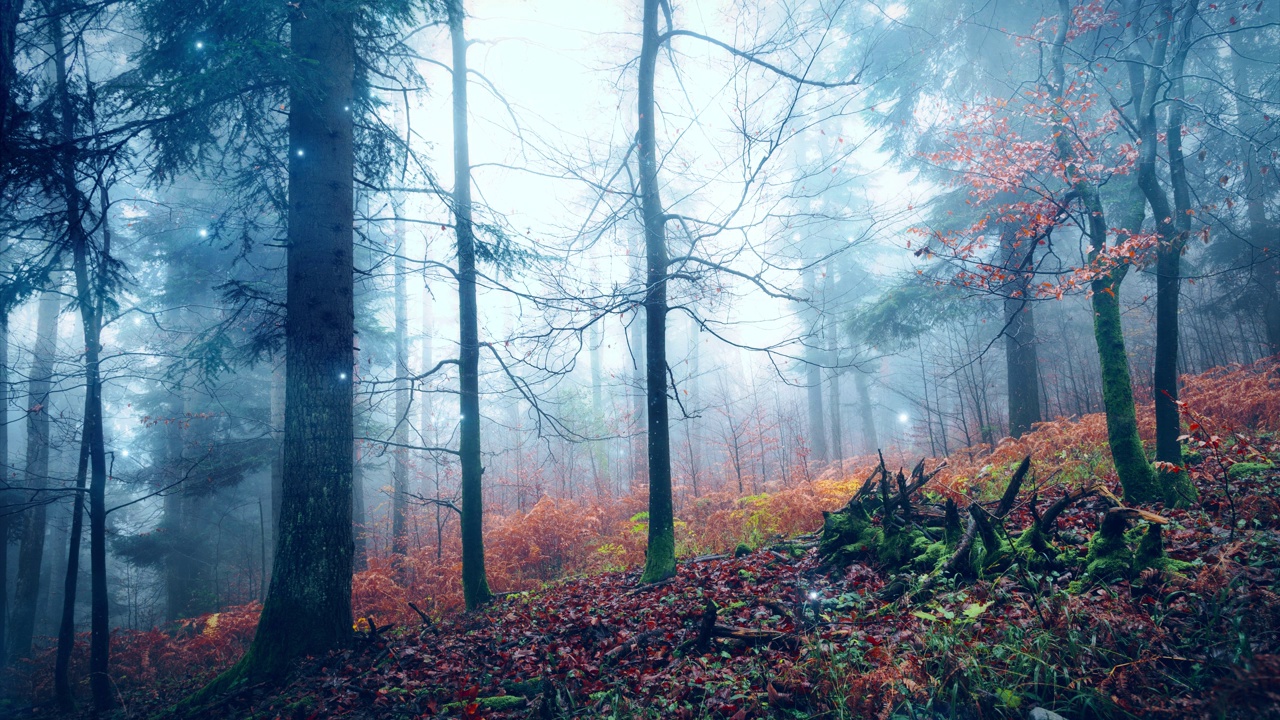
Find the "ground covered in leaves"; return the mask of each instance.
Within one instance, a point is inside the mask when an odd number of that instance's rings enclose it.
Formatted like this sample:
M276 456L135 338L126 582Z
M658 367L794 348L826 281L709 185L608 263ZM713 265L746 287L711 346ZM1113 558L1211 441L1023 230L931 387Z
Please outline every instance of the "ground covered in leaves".
M1024 717L1037 705L1071 717L1265 717L1280 704L1280 605L1275 524L1232 533L1203 512L1173 511L1166 545L1171 556L1196 563L1187 574L1151 572L1112 584L1079 581L1073 572L1037 574L1014 567L995 580L956 586L944 582L928 601L878 601L888 578L869 565L823 567L811 537L776 543L741 556L683 561L674 581L638 588L636 572L616 572L562 581L541 590L505 596L482 612L414 627L379 628L362 619L360 638L352 649L306 662L285 688L242 687L197 717L310 718L382 718L671 717L675 718L842 717L961 718ZM168 688L136 691L126 698L126 717L148 717L160 712L189 685L177 682ZM1083 502L1059 519L1060 534L1077 542L1091 534L1104 502ZM1256 482L1247 497L1274 499L1273 477Z
M1229 369L1191 379L1184 404L1186 467L1199 493L1189 510L1153 506L1127 518L1129 530L1117 540L1126 558L1117 572L1089 562L1101 519L1116 516L1119 488L1105 455L1105 423L1100 416L1039 424L1035 432L968 455L956 455L895 510L890 483L878 492L887 507L925 535L946 504L982 517L998 532L982 545L1015 547L1018 532L1038 523L1048 503L1064 495L1079 494L1046 532L1052 558L1002 552L1000 565L938 574L935 565L915 561L892 568L883 551L819 556L818 509L837 510L858 490L863 473L738 500L727 511L711 504L686 508L686 550L748 541L738 553L685 559L671 582L638 588L638 571L571 565L565 559L580 556L630 564L644 529L633 516L615 531L599 520L598 538L565 537L569 508L542 503L524 517L505 521L490 546L509 559L506 579L526 591L505 594L480 613L466 614L423 602L432 596L376 567L356 579L357 641L347 650L304 661L284 687L245 686L184 717L307 720L319 718L958 718L1025 718L1041 707L1070 718L1280 718L1280 444L1269 430L1248 435L1228 427L1273 428L1280 424L1280 366ZM237 659L251 638L259 609L251 605L186 621L167 631L115 633L111 660L123 718L175 717L166 710ZM14 666L8 684L24 684L35 705L0 711L3 717L47 717L51 661L47 654ZM1142 539L1152 537L1155 523L1170 562L1139 564ZM1007 508L1001 495L1026 455L1032 470ZM512 574L532 567L551 576L580 573L552 583ZM83 653L77 652L74 676L85 678Z

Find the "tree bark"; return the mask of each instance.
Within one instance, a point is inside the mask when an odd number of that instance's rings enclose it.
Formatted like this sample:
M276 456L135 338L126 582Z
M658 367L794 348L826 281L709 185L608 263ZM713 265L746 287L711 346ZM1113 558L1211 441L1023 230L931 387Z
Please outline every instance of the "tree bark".
M279 540L272 579L253 643L241 661L207 688L206 693L219 692L238 679L267 680L280 678L297 658L346 644L351 635L353 418L353 207L354 201L353 88L355 76L354 9L346 2L318 0L291 14L292 51L302 60L299 79L290 85L286 318L286 402Z
M407 296L407 269L404 255L405 247L405 224L401 215L400 204L392 200L395 211L394 232L394 290L395 352L395 420L394 441L397 445L393 452L392 543L392 554L402 558L408 550L407 523L409 466L408 453L404 446L409 442L409 386Z
M109 676L109 604L106 571L105 488L107 477L100 366L102 305L106 290L105 264L110 262L110 238L104 218L103 246L100 250L96 277L92 276L89 264L89 236L83 225L85 202L76 182L76 146L71 141L75 136L77 120L69 88L66 47L62 19L69 11L69 3L60 2L54 8L50 22L56 92L59 106L59 135L66 145L58 160L62 199L65 205L66 239L71 251L77 302L81 316L84 341L86 401L83 430L89 450L90 481L89 485L90 523L91 613L90 682L95 712L105 712L114 705ZM109 205L104 187L102 194L104 211Z
M675 549L670 450L666 346L667 278L666 217L661 202L658 178L654 84L659 47L658 16L660 0L644 0L643 11L642 46L638 74L638 149L641 203L644 228L646 259L646 289L644 302L646 322L646 401L648 440L649 514L646 564L640 583L651 583L669 578L675 574Z
M1012 278L1004 287L1005 350L1008 393L1009 435L1016 438L1029 431L1035 423L1041 421L1039 377L1034 315L1030 299L1030 268L1026 267L1031 261L1030 249L1019 246L1016 226L1011 223L1002 223L1000 229L1001 250L1008 273Z
M75 640L75 608L79 575L85 489L88 470L90 451L86 435L82 434L76 480L76 491L73 503L61 613L55 661L54 683L55 701L60 710L66 712L74 709L74 695L70 679L70 662Z
M1129 367L1122 328L1119 301L1120 286L1128 267L1121 266L1091 282L1091 301L1094 312L1094 333L1100 360L1109 448L1127 500L1131 502L1149 502L1161 499L1160 485L1144 453L1138 433ZM1080 198L1086 215L1085 231L1089 241L1089 260L1093 262L1106 247L1108 228L1105 214L1097 186L1075 168L1075 154L1070 142L1065 113L1059 108L1055 111L1054 126L1058 155L1068 167L1073 188ZM1068 22L1072 12L1068 0L1059 0L1061 22L1052 49L1051 55L1053 92L1055 97L1063 97L1065 82L1064 54ZM1131 232L1139 231L1146 211L1140 191L1122 208L1120 227Z
M805 380L811 462L820 465L827 463L829 459L826 442L826 429L824 421L822 384L822 372L819 347L821 331L821 319L814 317L812 326L815 336L805 345ZM802 286L811 303L817 303L817 289L812 268L806 268L802 274Z
M863 453L870 455L876 453L879 447L874 414L874 408L871 396L869 384L867 380L867 374L856 368L854 372L855 389L858 395L863 445Z
M273 568L279 542L280 526L280 510L283 492L283 443L286 399L285 394L285 369L283 364L272 372L269 403L271 450L270 481L271 505L271 523L272 533L270 547L270 563L264 570L269 576ZM268 588L271 580L268 576Z
M30 656L36 619L47 526L47 499L41 491L48 485L50 416L48 407L54 358L56 351L59 296L51 291L45 291L39 300L36 337L26 403L26 455L24 485L35 490L27 491L27 497L33 504L23 515L23 525L9 635L9 657L17 658Z
M1174 18L1172 3L1164 0L1157 10L1156 37L1151 59L1130 57L1128 64L1134 102L1139 143L1136 170L1137 183L1154 217L1158 235L1156 277L1156 339L1154 355L1153 382L1156 428L1156 460L1182 466L1180 414L1178 410L1178 350L1181 256L1190 227L1189 194L1181 151L1182 114L1179 97L1170 106L1177 124L1167 127L1171 179L1176 197L1182 200L1180 208L1172 206L1157 174L1158 130L1156 112L1160 92L1168 80L1180 88L1187 50L1186 34L1195 9L1195 1L1186 6L1176 37L1170 37ZM1165 501L1171 505L1186 505L1194 499L1195 491L1185 473L1159 473ZM1135 6L1126 34L1133 40L1129 46L1136 49L1137 29L1141 21ZM1177 42L1167 75L1165 68L1168 48Z
M9 341L8 312L0 308L0 478L6 488L14 474L9 464ZM10 514L0 512L0 668L7 664L7 619L9 615L8 598L8 553L10 526ZM0 502L8 504L14 501L13 493L4 490L0 495Z
M491 600L485 568L483 537L483 505L481 441L481 424L478 383L480 347L478 333L475 242L472 212L467 106L467 41L465 36L463 0L449 0L448 11L453 61L452 72L455 188L453 197L457 246L460 339L459 358L460 398L461 527L464 599L468 610L477 609Z

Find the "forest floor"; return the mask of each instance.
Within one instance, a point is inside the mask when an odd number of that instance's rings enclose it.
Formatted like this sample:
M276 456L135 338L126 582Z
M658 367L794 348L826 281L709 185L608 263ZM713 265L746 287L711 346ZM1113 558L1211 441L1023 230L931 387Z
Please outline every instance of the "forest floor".
M1122 501L1103 449L1107 430L1101 415L1053 422L966 460L957 454L899 510L922 529L948 500L993 521L1003 562L972 567L885 563L890 524L880 518L881 552L835 561L820 554L820 510L843 507L863 476L811 490L737 499L740 509L706 516L704 522L749 526L758 541L731 554L685 558L670 582L637 587L638 570L592 570L553 582L534 582L471 614L436 608L410 612L406 598L426 595L400 587L376 567L357 578L356 642L348 649L304 661L282 687L244 686L184 717L302 720L329 718L871 718L920 720L1041 717L1040 707L1069 718L1280 718L1280 447L1273 434L1212 431L1207 417L1187 410L1187 470L1200 495L1191 510L1151 508L1129 516L1120 549L1129 560L1109 575L1094 560L1100 521ZM167 710L237 659L252 636L259 607L250 605L187 620L168 630L120 632L113 636L112 671L122 718L175 717ZM1280 427L1280 367L1260 365L1191 377L1184 398L1233 427ZM0 708L0 717L52 717L48 653L11 669L9 687L23 687L38 704ZM1048 501L1073 492L1081 497L1048 525L1049 559L1027 555L1016 529L1039 525ZM758 533L765 512L794 518L787 537ZM1004 492L1022 457L1031 455L1032 470L1019 495ZM1153 567L1136 562L1153 533L1168 556ZM551 513L534 526L541 538L577 523ZM608 548L638 533L625 522L620 536L600 535L583 547ZM497 556L547 559L547 554L503 552L505 538L493 536ZM893 485L884 481L879 492L891 516ZM84 678L85 660L78 651L73 675Z
M283 688L243 687L193 716L204 718L609 718L961 718L1026 717L1038 706L1068 717L1269 717L1280 709L1280 540L1276 533L1280 474L1266 471L1238 488L1237 506L1265 507L1233 534L1211 511L1170 511L1166 545L1169 556L1194 563L1182 573L1152 571L1110 584L1080 580L1081 568L1037 573L1014 566L993 580L943 584L928 601L878 600L889 577L870 565L824 566L812 536L779 541L737 557L697 558L680 563L677 576L667 583L638 588L636 571L601 573L502 597L481 612L410 627L379 628L363 618L354 648L306 662ZM124 697L120 717L153 717L209 675L135 689ZM1061 541L1079 544L1092 534L1105 500L1078 502L1058 520Z

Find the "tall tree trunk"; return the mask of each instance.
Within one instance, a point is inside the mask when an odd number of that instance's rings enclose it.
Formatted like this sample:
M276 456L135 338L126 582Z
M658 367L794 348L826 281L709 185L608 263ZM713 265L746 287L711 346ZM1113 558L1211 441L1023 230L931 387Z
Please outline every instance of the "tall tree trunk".
M588 342L590 350L592 401L592 417L598 422L604 423L607 417L603 397L603 381L604 371L602 355L603 343L603 334L601 328L601 320L591 325ZM592 444L597 489L611 488L611 472L608 441L599 441Z
M398 445L393 450L392 554L400 559L408 552L407 519L409 470L407 445L409 438L409 382L407 298L407 271L404 253L405 249L405 224L401 214L400 204L393 201L395 211L394 232L394 261L395 379L395 419L394 442Z
M186 486L180 485L169 490L164 497L162 525L169 547L164 563L164 578L166 594L166 618L171 622L191 616L191 604L195 589L192 550L194 545L187 511L189 502ZM171 472L165 484L177 481L186 471L184 456L187 409L184 397L173 393L168 402L169 423L165 427L165 460Z
M1034 315L1030 299L1031 267L1033 243L1028 247L1020 246L1017 236L1017 227L1012 223L1001 223L1000 232L1001 250L1008 273L1012 278L1004 287L1004 333L1008 394L1009 434L1016 438L1029 431L1033 424L1041 420L1039 378Z
M1158 132L1156 110L1160 95L1168 79L1180 87L1186 58L1189 24L1195 10L1194 0L1186 8L1176 38L1170 36L1174 19L1171 1L1163 0L1157 11L1158 19L1152 57L1148 59L1130 57L1129 68L1138 132L1137 183L1153 214L1158 234L1156 286L1156 337L1153 374L1153 390L1156 426L1156 460L1178 466L1182 465L1180 414L1178 410L1178 349L1181 255L1190 226L1189 193L1181 151L1182 114L1179 96L1171 106L1178 122L1166 128L1175 195L1180 195L1184 205L1178 208L1172 206L1157 174ZM1159 474L1166 503L1170 505L1187 505L1195 499L1195 489L1185 472ZM1132 39L1130 53L1136 53L1137 28L1141 21L1136 6L1126 34ZM1165 77L1167 49L1174 43L1178 44Z
M26 403L26 458L23 484L33 490L26 491L32 505L24 514L12 614L10 618L9 657L18 658L30 655L36 618L47 526L47 499L42 491L48 485L50 416L48 407L54 358L56 353L59 295L46 290L39 301L36 337Z
M828 372L829 408L831 439L831 459L843 469L844 449L840 379L838 334L835 324L829 322L827 328L828 334L828 362L831 366Z
M1091 282L1091 300L1094 312L1094 333L1100 360L1109 445L1116 470L1124 490L1126 500L1133 502L1149 502L1161 499L1160 485L1144 453L1138 433L1129 367L1122 329L1119 301L1120 286L1128 267L1123 265ZM1106 246L1108 229L1105 213L1096 185L1074 167L1075 152L1071 145L1065 112L1058 108L1053 118L1059 159L1069 167L1069 178L1084 207L1090 262L1094 261ZM1051 51L1052 89L1055 97L1063 97L1066 84L1064 55L1068 22L1064 19L1072 17L1069 0L1059 0L1061 21ZM1121 213L1121 228L1134 232L1140 230L1145 209L1140 192L1129 200Z
M433 344L434 334L434 314L433 299L430 288L424 285L422 303L421 368L424 374L432 370L434 362ZM436 422L433 409L433 393L429 390L424 390L421 395L420 409L420 431L425 445L433 447L437 445L436 438ZM424 473L428 467L432 467L434 480L434 497L441 500L440 462L428 452L423 452L422 465ZM437 560L442 554L442 540L444 516L440 504L435 504L434 509L435 521L437 532ZM424 264L430 260L429 248L424 250ZM424 379L424 388L430 379Z
M697 319L691 316L688 319L687 342L687 353L689 370L684 401L687 406L693 409L692 413L693 417L683 418L689 457L689 473L695 497L700 497L699 483L701 466L701 443L695 439L694 426L698 419L696 405L700 398L700 329Z
M0 308L0 478L6 487L15 476L9 464L9 402L10 398L9 385L9 339L8 314L7 310ZM0 668L7 663L7 620L9 616L8 589L8 553L11 514L0 512ZM0 492L0 504L12 504L16 499L11 491Z
M485 569L483 537L483 509L481 439L481 424L478 383L480 346L478 335L475 240L472 213L467 104L467 43L464 30L464 10L462 0L449 0L448 10L453 61L452 73L455 187L453 196L457 244L460 340L459 357L460 394L460 427L461 497L462 575L465 602L468 610L474 610L491 600Z
M854 373L855 387L858 397L863 445L862 449L864 454L872 455L877 452L879 445L875 420L874 408L866 373L859 369L855 368Z
M286 321L286 409L279 542L270 586L253 643L240 663L208 687L207 693L218 692L240 678L279 678L299 656L319 654L347 642L351 634L352 557L353 387L354 358L353 249L354 162L353 121L355 62L354 8L336 0L315 0L290 16L293 52L304 61L299 80L290 86Z
M826 443L826 429L824 421L822 383L822 372L820 354L822 319L814 316L811 328L815 335L805 344L805 381L808 417L808 436L811 462L821 465L827 463L829 458ZM812 268L806 268L802 274L802 284L806 295L812 304L817 302L817 291Z
M270 479L271 507L271 522L270 563L264 570L268 575L268 588L279 542L280 526L280 510L283 492L283 443L286 399L285 394L285 369L283 364L272 371L269 403L271 452Z
M351 494L352 504L353 560L353 572L364 572L368 566L368 544L369 528L368 515L365 494L362 449L358 440L354 445L353 450Z
M59 106L59 135L67 144L59 160L59 172L65 211L67 242L71 250L77 302L81 315L84 340L86 402L83 430L89 450L90 479L89 488L91 595L91 628L90 683L95 711L104 712L114 705L109 676L109 604L106 571L105 504L106 467L100 362L102 305L106 289L106 263L110 263L110 237L104 219L104 242L100 250L96 277L92 276L89 264L89 237L83 225L85 201L76 183L76 146L69 141L74 138L77 121L69 87L66 46L61 20L70 10L70 2L56 3L50 22L56 92ZM104 187L102 194L104 212L109 205Z
M88 471L90 451L87 435L82 433L76 477L76 491L73 503L60 621L55 661L54 683L55 700L60 710L65 712L74 709L74 695L70 679L70 662L74 644L75 609L79 576L85 488Z
M7 166L15 154L9 151L12 144L12 137L19 112L14 96L17 83L17 29L26 0L0 0L0 169L7 171ZM4 640L0 632L0 641Z
M629 453L631 467L627 479L626 491L630 491L633 486L647 484L648 470L647 447L647 420L645 382L646 354L644 342L645 322L643 304L636 309L636 317L628 328L629 344L632 353L631 384L629 399L631 403L630 423L627 430L632 434Z
M661 202L657 162L654 84L659 46L658 20L659 0L644 0L642 44L638 75L638 158L647 270L644 302L646 321L646 408L647 412L649 513L646 564L640 583L651 583L671 577L675 572L675 549L668 409L666 344L667 278L666 218Z

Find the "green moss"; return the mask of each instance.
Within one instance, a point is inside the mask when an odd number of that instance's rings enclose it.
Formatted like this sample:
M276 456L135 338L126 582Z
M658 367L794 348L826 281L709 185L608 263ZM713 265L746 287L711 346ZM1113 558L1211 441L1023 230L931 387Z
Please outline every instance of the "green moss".
M1092 301L1095 314L1095 335L1101 367L1104 403L1108 432L1108 442L1114 465L1122 485L1125 499L1133 503L1148 503L1165 499L1162 484L1147 459L1138 433L1129 367L1122 330L1118 296L1120 275L1111 281L1094 281ZM1104 291L1100 285L1109 287Z
M1086 572L1093 578L1103 581L1111 581L1130 577L1133 571L1134 556L1126 541L1123 520L1113 521L1105 521L1090 541L1088 553L1086 557Z
M1158 473L1162 486L1166 506L1174 508L1188 508L1194 505L1198 497L1198 492L1188 472L1183 469L1178 472L1162 472Z
M750 554L752 550L750 546L744 543L739 543L736 547L733 554L736 559Z
M944 541L939 541L927 545L924 549L923 553L914 558L912 565L918 570L932 572L938 571L950 556L953 550L953 546Z
M1056 561L1059 553L1048 541L1037 525L1033 525L1022 532L1014 542L1014 550L1017 555L1022 558L1028 568L1039 570L1047 567Z
M896 569L907 566L918 556L924 553L931 543L923 534L917 530L892 532L886 536L878 549L878 557L881 562L888 567Z
M1229 478L1238 478L1270 471L1274 470L1275 466L1270 463L1247 462L1233 464L1228 471Z
M484 698L480 698L476 700L481 710L498 711L517 709L525 706L527 701L523 697L504 695ZM455 702L444 705L442 709L445 713L459 712L465 707L463 702Z

